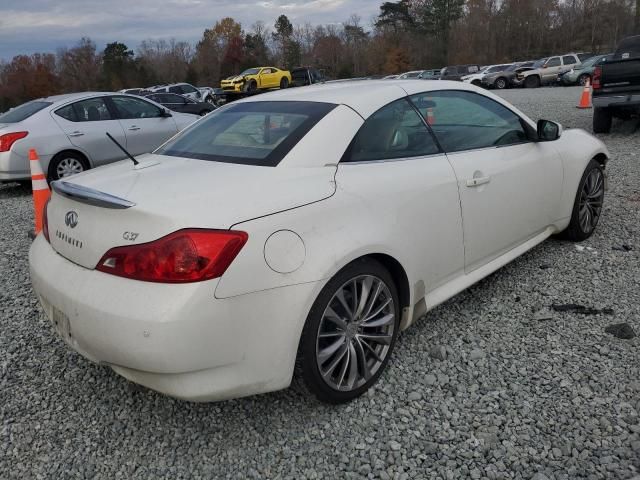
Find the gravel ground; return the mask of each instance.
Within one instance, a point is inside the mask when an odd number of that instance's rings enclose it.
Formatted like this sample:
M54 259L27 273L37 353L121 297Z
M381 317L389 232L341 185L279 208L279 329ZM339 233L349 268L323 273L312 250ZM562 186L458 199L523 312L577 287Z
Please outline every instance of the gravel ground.
M610 323L628 322L640 335L640 125L634 121L614 126L615 133L602 137L611 150L610 186L600 227L580 252L572 243L550 240L432 312L400 337L392 362L373 392L349 404L336 407L321 405L290 390L215 404L194 404L177 401L136 386L69 350L54 334L37 305L28 277L26 232L32 223L30 197L14 185L0 186L0 414L0 478L145 478L406 478L630 479L640 472L640 337L623 341L603 332ZM590 128L591 111L578 111L579 87L505 91L502 95L534 118L556 119L568 127ZM553 303L574 303L614 312L588 315L550 310Z

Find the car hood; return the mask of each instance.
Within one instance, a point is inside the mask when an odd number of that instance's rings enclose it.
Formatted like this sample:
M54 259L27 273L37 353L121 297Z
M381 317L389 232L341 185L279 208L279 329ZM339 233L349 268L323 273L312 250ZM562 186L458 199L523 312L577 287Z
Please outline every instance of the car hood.
M74 262L88 268L93 268L108 249L127 243L123 238L127 232L135 232L135 243L147 242L184 228L228 229L238 223L326 199L335 193L335 166L312 168L274 167L260 167L154 155L139 156L139 164L136 168L128 159L76 175L54 186L54 193L48 209L49 229L52 246L62 255ZM129 202L129 208L109 208L84 196L86 192L104 194ZM77 226L69 228L65 223L65 217L70 210L76 213ZM69 187L79 189L79 195L69 194Z

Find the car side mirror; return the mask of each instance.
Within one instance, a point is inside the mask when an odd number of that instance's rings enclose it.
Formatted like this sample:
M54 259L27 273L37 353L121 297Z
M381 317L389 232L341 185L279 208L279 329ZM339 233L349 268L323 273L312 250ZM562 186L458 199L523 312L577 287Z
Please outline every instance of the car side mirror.
M558 123L547 120L542 119L537 122L537 132L539 141L554 141L560 138L562 133L562 126Z
M161 115L161 117L167 118L168 117L172 117L172 115L169 111L168 109L163 109Z

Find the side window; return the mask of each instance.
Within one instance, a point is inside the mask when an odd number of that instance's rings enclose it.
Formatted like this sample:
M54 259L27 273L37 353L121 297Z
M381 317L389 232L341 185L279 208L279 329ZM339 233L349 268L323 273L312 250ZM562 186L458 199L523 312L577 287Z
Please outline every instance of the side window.
M183 98L183 97L176 94L165 94L162 99L164 103L166 103L179 104L184 103Z
M406 99L401 99L388 104L369 117L357 133L349 149L343 158L342 162L359 162L422 156L438 153L439 150L431 134L420 116Z
M75 114L76 120L81 122L96 121L111 120L112 118L103 98L95 98L84 100L72 104Z
M162 112L158 107L141 99L126 97L121 97L117 96L111 98L116 107L121 119L153 118L162 116Z
M61 117L69 121L76 122L78 121L75 112L73 108L73 105L68 105L66 106L61 108L55 111L56 114Z
M273 73L271 68L264 68L261 72L261 74L269 74Z
M190 85L182 85L181 87L182 93L194 93L198 91L193 87ZM175 93L179 93L181 92L177 92Z
M168 90L170 93L174 93L178 94L182 93L182 88L179 86L171 86L173 87L169 87Z
M547 67L556 67L561 65L560 57L553 57L549 59L545 65Z
M562 59L564 65L572 65L576 63L576 61L575 57L571 55L566 55L568 56L563 56Z
M412 100L425 118L430 118L431 127L439 142L446 152L452 152L508 145L527 142L527 136L519 117L511 111L497 102L479 94L463 91L435 91L411 96Z

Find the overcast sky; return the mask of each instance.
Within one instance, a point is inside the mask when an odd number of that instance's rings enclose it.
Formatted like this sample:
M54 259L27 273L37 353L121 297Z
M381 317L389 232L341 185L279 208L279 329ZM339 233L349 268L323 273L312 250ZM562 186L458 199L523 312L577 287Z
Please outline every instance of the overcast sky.
M200 38L204 29L210 27L218 20L229 15L241 23L247 30L255 21L261 20L271 27L280 14L285 13L294 24L309 22L313 24L341 23L355 13L361 17L363 25L368 26L379 11L381 0L263 0L259 1L229 0L0 0L0 58L8 60L17 54L39 52L55 52L58 47L74 45L82 36L87 36L94 40L101 50L106 42L120 41L135 49L141 40L149 38L174 38L193 42Z

